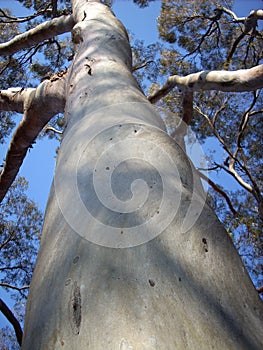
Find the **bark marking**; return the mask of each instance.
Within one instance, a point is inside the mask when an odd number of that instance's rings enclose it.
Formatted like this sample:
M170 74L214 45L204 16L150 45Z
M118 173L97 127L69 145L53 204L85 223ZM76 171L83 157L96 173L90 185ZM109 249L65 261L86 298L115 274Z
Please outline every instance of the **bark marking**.
M69 303L69 313L71 328L73 332L74 335L78 335L80 331L81 321L81 298L80 287L78 286L76 281L74 281L74 282L71 293L71 297Z

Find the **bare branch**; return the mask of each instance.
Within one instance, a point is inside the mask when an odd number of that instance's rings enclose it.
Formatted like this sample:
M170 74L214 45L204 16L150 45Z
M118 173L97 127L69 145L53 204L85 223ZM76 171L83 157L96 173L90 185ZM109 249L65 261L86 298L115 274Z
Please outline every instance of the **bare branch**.
M9 147L5 161L5 164L0 177L0 203L14 180L25 157L28 149L31 147L39 133L50 119L57 114L63 112L65 103L65 76L56 74L56 78L49 80L45 80L35 89L28 89L27 93L18 91L17 95L12 94L11 99L8 93L2 91L1 95L6 93L5 97L9 97L9 101L5 101L4 105L10 110L12 103L12 98L15 100L19 99L19 108L23 97L23 102L24 116L15 132L11 141Z
M239 23L243 23L243 28L241 33L235 40L227 56L226 61L224 65L224 69L228 69L231 62L233 56L236 50L238 45L243 38L250 33L255 34L258 21L263 19L263 10L255 10L251 11L249 15L245 17L240 18L236 16L236 14L232 11L223 7L220 9L227 14L228 14L233 18L234 22Z
M237 181L243 188L249 192L254 195L254 192L252 186L245 181L234 169L234 171L230 171L229 168L228 168L217 163L215 163L217 166L224 170L233 177L237 180ZM229 154L229 150L224 147L224 148Z
M0 299L0 310L7 319L10 322L14 329L16 336L18 342L21 347L22 344L23 332L21 327L17 319L9 308L3 301L4 300Z
M185 145L184 138L187 132L187 129L190 124L192 120L193 114L193 93L191 92L185 92L183 95L182 108L183 106L183 117L181 122L179 126L171 136L172 138L176 138L177 143L185 150Z
M11 234L10 232L7 238L0 246L0 250L1 250L14 238L15 234L11 232ZM1 268L0 270L1 272Z
M217 37L221 36L220 35L220 29L218 24L216 20L213 20L210 24L207 30L202 36L199 43L198 44L193 50L185 55L184 55L182 59L184 59L189 56L194 54L196 52L201 50L201 47L204 42L206 38L207 37L211 36L216 30L218 30L218 34Z
M59 130L58 130L53 127L49 125L46 125L43 130L46 132L52 131L53 132L61 135L62 133L63 135L63 132Z
M23 267L20 263L20 265L10 266L1 267L0 269L0 273L1 271L10 270L23 269Z
M0 285L1 287L8 288L16 290L20 292L24 290L29 289L29 285L24 286L20 287L19 287L12 285L8 284L10 283L1 282Z
M0 8L0 23L23 23L33 19L49 11L50 4L48 3L45 7L32 15L24 17L16 17L8 15L4 10ZM7 19L5 20L1 19L1 17L3 17Z
M252 10L249 15L248 17L237 17L235 13L232 11L224 7L222 7L219 9L233 17L234 22L244 23L248 20L246 19L253 17L257 19L255 20L263 20L263 10Z
M233 71L203 71L187 75L188 76L183 77L176 75L170 76L162 87L147 98L151 103L155 103L170 92L176 86L183 91L187 90L190 91L215 90L229 92L236 92L253 91L263 87L263 65L259 65L252 68Z
M233 56L235 52L238 45L242 39L246 36L247 32L244 31L237 37L232 46L227 56L226 60L224 64L224 69L227 70L228 70L229 67Z
M227 146L224 140L219 134L215 128L215 127L207 115L201 111L201 109L197 106L195 106L195 110L199 113L204 116L209 125L210 126L213 133L222 145L223 147L229 155L230 159L234 158L233 154ZM219 166L226 171L237 180L239 184L249 192L254 195L255 195L254 190L250 184L243 180L241 176L237 173L235 169L228 169L222 166ZM239 163L237 159L236 160L240 165L242 168L242 164Z
M148 64L152 63L156 63L152 60L148 60L150 61L145 61L147 62L136 64L133 68L132 66L132 70L133 72L140 69L145 68Z
M51 0L52 10L52 16L54 19L57 15L57 0Z
M225 199L227 203L229 208L234 215L236 216L240 215L239 214L234 208L229 197L228 196L220 187L209 178L202 173L201 171L197 170L198 173L201 178L203 179L217 192Z
M234 22L241 22L243 23L245 21L246 17L241 17L241 18L236 16L236 14L232 11L224 7L220 7L220 10L228 14L233 17Z
M258 93L256 92L255 91L253 100L251 104L247 110L244 114L240 124L238 134L237 133L236 147L235 151L233 153L233 157L230 158L229 165L229 169L231 172L235 172L234 168L237 157L242 148L241 143L242 138L250 116L250 112L254 106L257 100ZM241 166L245 171L253 185L257 194L260 196L260 191L255 181L245 165L245 164Z
M54 36L68 32L73 28L74 24L74 20L72 15L64 15L53 19L49 21L44 22L37 26L25 32L14 37L14 38L7 42L0 44L0 55L7 55L5 56L11 55L21 50L28 48L32 46L47 39L53 38Z
M168 78L163 86L154 92L152 95L148 96L148 98L149 102L154 103L158 102L161 99L167 95L172 89L178 85L171 78L175 76L172 76Z

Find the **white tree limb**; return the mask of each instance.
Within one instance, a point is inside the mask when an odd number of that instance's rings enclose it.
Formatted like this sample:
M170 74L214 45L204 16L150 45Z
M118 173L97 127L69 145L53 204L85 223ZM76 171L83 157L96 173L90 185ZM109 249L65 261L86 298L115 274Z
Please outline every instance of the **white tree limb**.
M223 12L227 13L227 14L231 15L234 21L234 22L239 23L244 23L247 19L252 17L256 20L262 20L263 18L263 10L259 9L260 10L252 10L249 15L248 17L237 17L235 13L232 11L224 7L222 7Z
M22 108L24 111L24 116L16 130L10 143L7 153L4 166L0 176L0 203L15 178L26 155L28 148L32 146L32 144L40 132L49 120L58 113L63 112L65 103L65 76L61 76L56 79L43 81L36 89L20 89L19 91L15 92L10 89L0 92L0 110L15 110L21 113Z
M263 87L263 65L259 65L252 68L233 71L203 71L187 75L188 76L183 77L176 75L169 77L163 86L158 90L148 97L148 99L151 103L155 103L171 91L176 86L183 91L190 91L215 90L227 92L236 92L253 91Z
M0 44L0 55L11 55L23 49L29 48L36 44L45 40L53 37L60 34L71 31L74 25L74 20L72 15L64 15L42 23L35 27L25 32L14 37L14 38L7 42Z
M17 87L13 88L9 88L6 90L1 90L0 93L0 111L13 111L19 113L23 113L24 106L24 102L27 97L31 92L36 90L33 88L26 88Z

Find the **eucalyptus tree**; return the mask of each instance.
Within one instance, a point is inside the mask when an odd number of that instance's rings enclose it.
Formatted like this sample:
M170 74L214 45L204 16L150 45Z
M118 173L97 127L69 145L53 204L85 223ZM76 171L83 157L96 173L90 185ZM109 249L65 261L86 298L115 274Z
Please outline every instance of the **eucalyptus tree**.
M207 202L198 173L184 151L184 136L190 120L187 116L192 109L192 90L251 91L262 87L262 65L235 71L203 71L183 77L173 74L162 87L156 90L147 98L132 73L132 55L126 30L107 5L100 1L71 0L72 15L65 11L58 17L57 1L53 1L43 10L48 20L0 45L0 55L8 56L51 40L59 43L53 36L72 31L71 62L68 68L50 76L35 87L11 88L0 91L0 110L14 111L25 114L12 139L1 175L0 193L2 199L15 177L29 147L50 119L60 113L64 113L65 126L46 213L40 248L27 303L23 349L172 349L262 349L261 327L263 308L257 293L227 233ZM183 115L177 126L176 141L168 135L164 121L151 104L167 94L177 85L183 92ZM261 19L262 11L255 11L255 19Z

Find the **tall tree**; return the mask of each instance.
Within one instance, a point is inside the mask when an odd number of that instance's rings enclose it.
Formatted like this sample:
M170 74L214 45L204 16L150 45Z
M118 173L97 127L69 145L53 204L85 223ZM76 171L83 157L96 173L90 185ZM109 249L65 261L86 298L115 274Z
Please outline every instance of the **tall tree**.
M1 110L24 112L24 117L11 142L1 176L0 193L2 198L15 177L29 147L47 122L58 113L64 113L66 124L58 157L56 170L47 208L40 249L27 303L23 349L68 348L87 349L193 349L197 348L236 349L261 349L263 344L261 339L262 305L252 284L228 235L208 204L198 174L184 152L183 138L178 137L178 143L168 136L164 123L149 101L155 102L177 85L184 90L185 114L192 99L192 90L252 91L262 87L262 66L236 71L214 71L198 73L186 77L172 76L165 85L147 99L132 74L132 55L126 30L106 5L99 1L71 0L72 15L67 14L57 17L56 1L51 3L53 18L0 45L0 54L9 55L40 43L71 29L74 46L74 57L70 67L45 80L35 88L1 90L0 105ZM184 122L178 129L184 134L188 123L183 116Z

